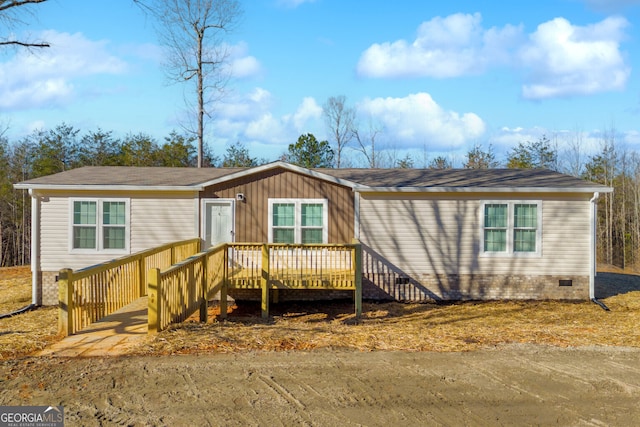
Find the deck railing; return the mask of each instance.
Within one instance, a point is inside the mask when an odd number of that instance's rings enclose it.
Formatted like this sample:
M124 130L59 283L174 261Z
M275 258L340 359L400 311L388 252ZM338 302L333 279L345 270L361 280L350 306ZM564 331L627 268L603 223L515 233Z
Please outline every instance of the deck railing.
M207 301L220 291L225 282L227 244L220 244L205 251L192 256L181 262L162 271L158 268L154 268L149 271L148 300L148 317L149 331L156 332L164 329L172 323L183 321L199 310L201 321L207 321Z
M270 297L269 290L286 289L325 289L354 291L355 309L357 317L361 314L362 291L361 286L361 245L357 243L340 245L327 244L319 245L294 245L251 243L233 243L218 245L202 253L192 256L181 263L163 271L156 267L149 274L149 332L156 332L165 329L170 323L183 321L200 309L200 321L207 321L207 301L220 291L220 313L223 318L226 314L226 297L229 289L262 289L262 317L268 317Z
M162 246L75 271L68 269L61 270L59 274L59 332L65 335L71 335L92 323L97 321L139 298L147 294L147 273L150 269L159 268L164 269L199 251L200 245L200 238L195 238Z

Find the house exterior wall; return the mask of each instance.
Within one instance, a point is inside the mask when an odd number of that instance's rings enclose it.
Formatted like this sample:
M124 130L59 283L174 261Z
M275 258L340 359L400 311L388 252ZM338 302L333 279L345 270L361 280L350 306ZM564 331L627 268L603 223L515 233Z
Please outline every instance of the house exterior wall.
M240 242L268 242L268 199L273 198L319 198L328 200L328 243L350 243L354 236L354 195L352 189L312 177L281 169L273 169L209 187L201 193L201 198L228 198L235 199L237 193L244 193L246 200L235 204L236 214L235 241Z
M61 268L78 269L103 262L166 243L195 237L197 232L197 193L171 192L158 193L144 192L51 192L39 196L40 216L40 241L39 268L42 273L39 279L43 305L57 304L57 285L55 278ZM70 248L70 198L116 198L129 199L130 217L130 233L129 252L116 254L100 252L90 253L71 253Z
M590 246L590 202L587 194L565 194L561 195L539 194L469 193L447 194L405 194L373 193L360 195L359 205L360 219L360 239L363 244L363 269L366 279L390 298L411 301L429 300L486 299L510 298L515 299L588 299ZM482 253L481 205L483 201L501 201L541 201L542 229L541 250L539 255L513 256L488 256Z

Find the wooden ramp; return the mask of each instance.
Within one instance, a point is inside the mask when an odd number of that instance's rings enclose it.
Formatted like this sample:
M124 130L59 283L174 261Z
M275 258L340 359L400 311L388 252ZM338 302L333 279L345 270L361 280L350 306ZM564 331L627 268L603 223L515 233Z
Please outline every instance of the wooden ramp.
M117 356L127 354L130 349L148 339L148 302L146 296L137 299L133 302L72 335L66 337L43 350L37 355L44 356L69 357L90 357Z

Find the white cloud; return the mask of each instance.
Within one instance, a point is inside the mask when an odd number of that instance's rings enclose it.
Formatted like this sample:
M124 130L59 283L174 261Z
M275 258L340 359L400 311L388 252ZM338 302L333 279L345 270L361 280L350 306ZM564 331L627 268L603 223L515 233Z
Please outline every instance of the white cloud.
M231 75L236 78L246 78L255 76L261 73L262 70L259 61L254 56L248 55L248 44L242 42L235 45L228 47L230 56Z
M21 50L8 61L0 64L0 110L15 110L33 107L52 107L68 104L76 95L76 86L73 82L78 78L108 74L121 74L127 70L127 63L107 52L107 41L91 41L79 33L74 34L45 31L40 38L49 42L51 47L33 53L27 50Z
M485 124L479 116L473 113L466 113L462 114L452 111L447 111L437 104L428 93L416 93L403 98L383 98L367 99L359 105L359 112L370 117L384 126L384 133L391 136L394 144L404 148L414 147L419 148L426 144L432 150L448 150L460 147L480 137L485 131Z
M483 28L480 13L475 14L456 14L445 17L437 17L421 24L418 29L416 38L412 43L402 40L371 45L361 56L356 70L360 76L380 78L422 77L449 78L483 73L491 67L504 66L523 71L522 96L528 99L539 99L590 94L624 89L631 73L620 46L625 37L625 31L629 24L625 18L614 16L592 25L580 26L574 25L564 18L557 18L539 25L534 32L525 37L522 26L506 25L502 27Z
M304 98L293 113L277 116L272 111L276 104L271 93L263 88L257 88L242 97L227 101L223 109L221 107L215 126L218 132L217 137L227 141L259 141L273 145L285 146L287 144L295 142L302 133L313 133L321 128L317 124L321 122L322 109L313 98L309 97ZM320 134L314 133L319 138Z
M630 75L630 69L626 64L620 49L620 43L624 36L624 29L629 25L625 18L617 17L610 17L598 23L586 26L575 26L563 18L557 18L539 25L536 31L530 35L529 41L520 51L521 64L528 73L528 82L523 85L523 97L530 99L539 99L577 95L584 95L607 91L623 89Z
M27 134L31 134L36 131L45 129L46 125L44 121L42 120L38 120L31 122L26 125L26 129L25 133Z
M550 136L549 130L537 127L531 128L516 127L514 128L503 127L495 134L491 136L491 143L497 152L501 153L501 157L505 157L509 150L510 150L520 143L524 143L528 141L536 141L545 136Z
M316 102L314 98L310 97L305 97L294 114L290 117L286 116L286 120L291 122L297 132L304 132L305 129L309 122L319 120L322 116L323 109Z
M459 13L445 17L436 17L419 25L416 38L412 43L402 40L372 45L362 54L356 69L360 75L368 77L428 77L445 78L480 73L490 66L503 63L510 57L509 52L521 37L522 28L510 25L500 28L493 27L487 30L482 27L480 14L463 14Z
M222 119L234 121L250 121L269 111L273 103L273 97L269 91L261 88L255 88L253 91L241 97L232 98L223 100L223 105L219 110L218 114Z
M246 128L244 134L248 139L265 141L271 144L284 144L287 140L287 135L286 122L273 116L272 113L266 113L246 124Z

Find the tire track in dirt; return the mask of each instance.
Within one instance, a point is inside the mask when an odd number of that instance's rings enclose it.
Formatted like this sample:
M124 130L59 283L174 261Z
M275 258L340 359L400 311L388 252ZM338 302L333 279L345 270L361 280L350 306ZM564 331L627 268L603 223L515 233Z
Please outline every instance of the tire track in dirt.
M291 408L281 419L284 425L294 425L309 426L313 425L312 419L306 411L306 406L297 398L284 386L271 375L260 374L257 378L275 396L285 402Z
M538 400L539 404L553 408L558 415L555 422L579 421L580 424L596 426L607 425L606 419L616 418L616 413L624 414L628 409L629 398L637 397L639 388L634 382L638 384L638 378L633 378L629 381L620 380L620 376L625 376L625 364L617 363L608 367L606 360L597 365L603 370L599 373L594 372L594 363L584 363L580 353L572 350L561 350L544 351L537 355L516 354L506 362L501 358L501 365L482 363L482 367L471 363L474 370L510 390L524 393ZM604 396L586 408L582 407L578 408L575 404L576 399L590 400L594 394ZM601 356L601 352L593 352L594 356ZM516 376L508 371L519 373Z
M636 425L640 415L638 400L640 352L606 348L566 350L533 346L467 353L339 352L332 351L192 356L96 358L86 359L35 358L0 363L0 405L59 404L64 405L69 425L216 425L235 426L258 425L281 426L302 425L334 426L445 425Z
M553 381L568 383L578 382L585 386L596 390L604 388L610 388L631 396L635 395L640 397L640 370L630 365L610 360L603 361L599 368L600 375L594 378L594 372L593 368L578 364L573 361L569 363L560 362L557 357L552 360L539 361L525 356L518 356L513 359L518 360L530 370L536 368L541 372L547 372L553 375ZM609 372L617 372L616 376L607 373Z

